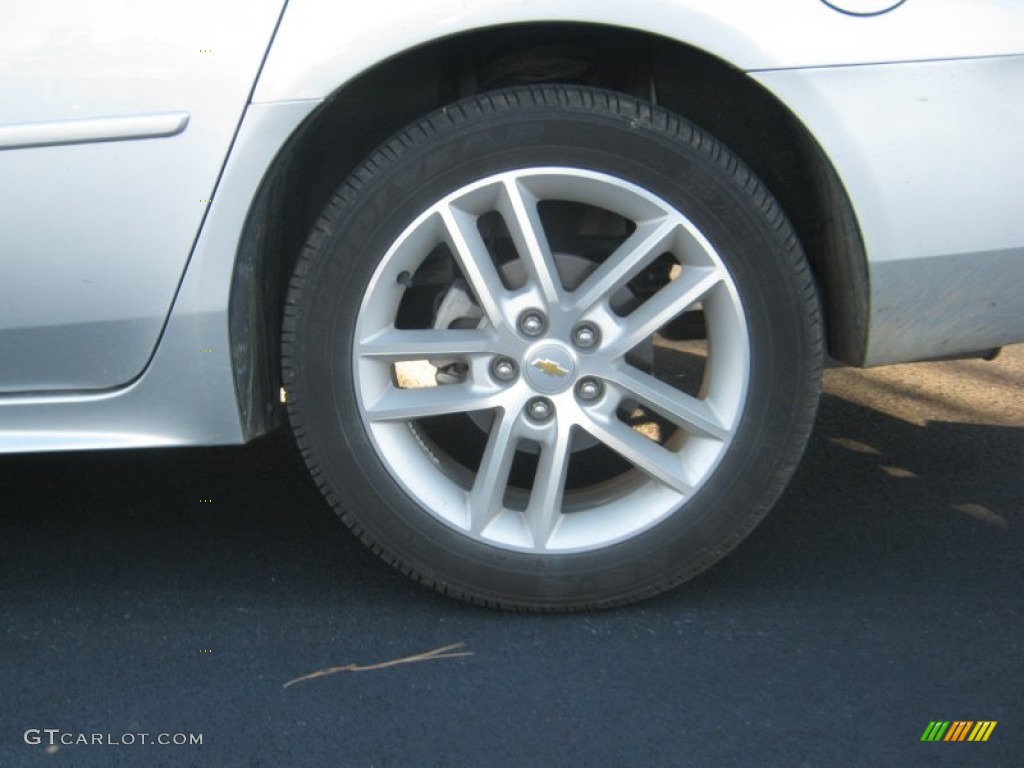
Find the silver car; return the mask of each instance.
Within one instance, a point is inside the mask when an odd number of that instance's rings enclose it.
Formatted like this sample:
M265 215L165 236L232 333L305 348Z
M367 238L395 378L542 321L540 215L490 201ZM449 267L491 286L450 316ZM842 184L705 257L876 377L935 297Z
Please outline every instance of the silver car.
M345 523L381 557L428 586L483 605L556 611L614 606L655 594L700 573L729 552L766 514L794 471L812 426L826 358L857 367L991 351L1024 338L1024 237L1018 188L1024 153L1024 6L999 0L642 0L334 3L329 0L180 0L172 4L55 0L5 7L0 44L0 452L245 443L288 422L316 482Z

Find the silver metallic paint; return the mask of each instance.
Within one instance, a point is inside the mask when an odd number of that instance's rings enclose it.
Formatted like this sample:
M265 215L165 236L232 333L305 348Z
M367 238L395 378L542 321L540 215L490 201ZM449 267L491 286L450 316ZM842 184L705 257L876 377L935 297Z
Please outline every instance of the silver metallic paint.
M0 126L14 126L15 139L39 144L62 138L61 146L38 146L0 151L0 230L3 234L0 268L0 393L111 389L135 379L151 358L283 5L283 0L182 0L173 4L109 0L41 0L5 7L0 42ZM146 124L147 114L189 113L189 123L182 132L162 138L98 142L97 138L121 138ZM80 143L66 143L77 130ZM126 116L120 125L110 116Z
M1020 214L1020 175L1024 162L1024 101L1018 97L1024 88L1024 56L982 59L756 73L755 78L789 105L812 130L844 183L854 207L869 258L871 298L866 366L968 352L1023 340L1024 220ZM944 307L940 323L935 315L938 306Z
M224 93L246 94L256 69L245 65L262 45L282 4L277 0L189 0L169 6L113 0L103 3L46 0L6 8L0 44L0 124L19 124L186 110L194 117L186 132L174 138L0 152L0 175L19 184L1 185L0 329L53 328L46 309L68 305L81 314L65 327L69 331L108 321L122 327L103 338L130 342L89 369L85 346L58 386L116 386L95 394L0 395L0 452L239 442L243 439L230 367L226 314L232 266L249 205L276 152L319 101L374 64L426 41L498 24L553 20L613 24L679 39L746 70L777 95L821 142L851 194L872 259L871 362L888 362L971 346L1024 340L1019 294L1023 237L1015 211L1001 218L1018 197L1009 182L1020 163L1022 64L1012 55L1024 53L1024 12L1019 4L992 0L911 0L885 16L852 19L808 0L698 2L694 0L602 0L585 4L563 0L485 0L473 4L444 0L346 5L320 0L291 0L242 123L158 347L141 375L173 293L173 274L181 271L204 210L182 205L182 188L197 200L209 197L215 173L194 172L194 159L225 152L242 104ZM0 389L39 385L39 377L20 371L0 342ZM64 189L71 231L53 232L53 194ZM26 228L48 240L33 253L24 249ZM96 176L112 194L98 206L96 188L82 181ZM940 59L952 61L884 67L849 66ZM104 276L104 292L94 295L88 272ZM943 189L950 177L970 180L966 190ZM149 169L132 193L124 192L141 166ZM937 294L948 299L924 309L917 303ZM138 203L147 202L161 216L147 219ZM136 146L154 150L152 158L135 154ZM202 50L218 51L221 58L203 58ZM192 140L188 153L174 146Z
M0 125L0 149L8 149L58 145L168 137L182 132L188 124L189 116L188 112L179 111L157 114L139 114L15 124Z
M316 100L257 106L248 108L218 189L222 195L207 219L156 353L144 373L131 385L101 394L61 394L0 397L0 453L54 450L117 448L169 445L207 445L241 443L243 438L230 362L226 304L232 276L233 258L251 201L273 157L295 127L319 104Z
M620 0L479 0L470 4L461 0L424 0L414 3L392 0L360 5L341 4L331 0L291 0L253 97L256 102L325 97L350 79L393 54L438 39L496 25L554 21L599 24L639 30L680 41L711 54L744 71L767 70L1002 55L1024 53L1024 12L1019 3L1002 0L914 0L885 15L859 18L840 13L815 0L633 0L627 3Z

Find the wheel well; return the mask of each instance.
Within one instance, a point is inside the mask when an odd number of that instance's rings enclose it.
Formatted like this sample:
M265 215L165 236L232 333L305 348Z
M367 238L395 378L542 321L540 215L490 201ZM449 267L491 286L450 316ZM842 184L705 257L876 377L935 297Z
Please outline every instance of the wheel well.
M241 239L232 286L229 315L236 388L248 438L270 430L281 419L276 404L279 385L279 340L282 304L289 278L307 234L338 183L391 134L433 110L464 97L503 86L550 82L571 82L616 90L659 103L696 123L725 143L766 183L791 220L811 263L822 299L831 356L858 365L865 353L868 288L866 262L859 231L847 195L830 163L804 126L777 100L752 79L713 56L671 40L634 31L576 24L541 24L480 30L415 48L378 65L334 92L293 136L279 154L255 198Z

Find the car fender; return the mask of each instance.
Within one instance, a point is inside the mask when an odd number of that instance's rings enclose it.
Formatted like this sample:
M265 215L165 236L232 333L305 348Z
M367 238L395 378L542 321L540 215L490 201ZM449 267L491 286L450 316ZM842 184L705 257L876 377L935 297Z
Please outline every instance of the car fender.
M1024 52L1024 18L1006 3L991 0L911 0L882 15L858 17L840 12L818 0L719 0L711 4L703 0L595 0L585 3L574 0L492 0L470 3L459 0L426 0L412 4L395 0L343 5L327 0L290 0L252 99L255 103L325 97L357 75L393 55L447 36L502 25L557 22L573 22L621 27L671 38L705 51L744 71L999 55Z

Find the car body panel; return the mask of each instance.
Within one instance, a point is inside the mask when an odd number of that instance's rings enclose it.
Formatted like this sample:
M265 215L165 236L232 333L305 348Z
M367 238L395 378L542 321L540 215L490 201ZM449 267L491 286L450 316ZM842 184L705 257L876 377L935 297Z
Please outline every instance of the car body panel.
M294 128L320 102L312 101L250 107L247 112L219 186L223 194L208 216L157 351L143 374L129 386L98 394L44 394L0 397L0 453L9 452L206 444L228 444L244 442L230 358L226 302L232 278L234 248L240 238L251 200L275 154Z
M1024 340L1018 290L1024 237L1011 212L1010 173L1021 165L1022 108L1008 95L1024 91L1020 54L1024 44L1024 14L1017 5L996 0L909 0L888 14L862 18L840 13L815 0L699 2L692 0L640 0L636 3L492 0L471 4L437 0L410 5L393 0L356 8L315 0L289 0L258 82L253 82L280 3L269 0L258 3L184 3L185 15L208 11L214 19L186 33L198 57L216 31L227 50L246 51L221 67L195 64L179 45L186 93L203 103L159 98L150 89L118 104L97 102L84 113L71 93L38 103L29 86L0 83L0 124L30 124L92 142L84 126L56 125L69 118L123 117L119 132L154 130L151 117L188 111L190 123L177 136L0 151L0 172L31 180L24 201L13 188L0 192L7 230L0 268L0 394L0 452L244 442L251 434L241 422L227 315L233 272L249 209L278 153L325 99L370 67L423 43L489 26L550 20L587 22L643 29L710 52L756 79L786 105L821 146L847 188L868 249L871 293L868 363L894 362ZM79 344L30 334L61 301L69 305L61 325ZM63 203L74 215L49 232L54 210L46 192L71 173ZM89 272L104 275L108 300L80 306ZM40 355L35 373L15 370L11 350ZM27 262L17 254L42 246L23 233L41 231L49 256ZM9 392L26 388L108 388L108 392ZM101 202L89 179L105 175L113 197ZM118 4L125 17L121 34L132 38L131 4ZM165 80L176 70L159 66L163 48L148 59ZM222 104L213 105L206 84L221 84ZM943 183L953 172L962 180L958 189ZM15 115L10 104L29 104Z
M867 251L871 298L866 366L966 353L1024 340L1024 219L1020 217L1019 173L1024 164L1024 102L1018 97L1024 88L1024 56L755 73L755 78L788 105L818 139L850 195Z
M345 82L394 54L422 44L472 30L502 25L542 22L576 22L620 27L672 38L716 56L740 70L781 69L1002 55L1024 53L1024 17L1016 3L999 0L910 0L884 16L857 17L841 13L816 0L715 0L633 0L594 0L583 4L577 0L485 0L468 4L459 0L426 0L412 4L395 0L349 6L326 0L293 0L288 7L254 95L254 102L326 97Z
M0 392L110 389L136 378L151 357L283 5L283 0L188 0L173 4L47 0L6 9L0 40L0 178L18 182L0 185L0 231L4 232L0 264Z

